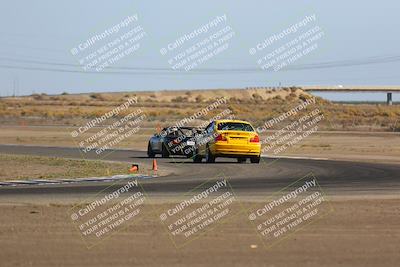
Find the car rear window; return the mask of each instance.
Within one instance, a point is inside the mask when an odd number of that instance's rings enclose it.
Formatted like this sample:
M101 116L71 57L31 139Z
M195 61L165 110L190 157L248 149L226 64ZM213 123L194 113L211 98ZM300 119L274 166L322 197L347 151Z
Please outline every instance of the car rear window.
M169 135L166 136L171 137L178 137L179 136L179 132L178 131L174 131L167 134Z
M186 136L187 137L191 137L194 135L193 131L195 130L191 129L186 129L182 128L184 129L180 129L182 133L182 135Z
M217 127L218 130L233 130L250 132L254 131L253 127L249 124L237 122L221 122L223 123L219 123Z

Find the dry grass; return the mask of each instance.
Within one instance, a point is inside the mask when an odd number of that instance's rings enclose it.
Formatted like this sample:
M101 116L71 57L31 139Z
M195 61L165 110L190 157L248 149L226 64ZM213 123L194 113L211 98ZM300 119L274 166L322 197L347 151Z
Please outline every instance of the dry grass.
M127 174L129 166L127 164L106 162L99 161L79 160L65 159L53 157L32 156L0 154L0 180L29 179L46 178L44 179L59 178L75 178L107 176L119 174Z
M10 98L0 98L0 121L4 124L13 125L18 124L23 125L38 124L83 125L88 119L100 116L133 97L137 97L139 102L125 111L119 114L120 117L132 112L139 107L147 114L147 126L153 127L158 124L167 125L188 116L205 107L210 103L215 102L217 98L227 97L228 103L201 119L205 121L217 113L227 108L231 109L237 118L251 121L256 126L260 126L264 122L281 114L300 104L304 100L312 96L298 88L293 87L280 90L270 89L232 89L175 91L108 93L99 93L51 96L38 94L26 97ZM391 106L371 104L335 104L317 97L317 105L309 106L309 110L319 108L326 118L320 125L321 130L391 131L400 131L400 105ZM290 118L294 120L299 118Z

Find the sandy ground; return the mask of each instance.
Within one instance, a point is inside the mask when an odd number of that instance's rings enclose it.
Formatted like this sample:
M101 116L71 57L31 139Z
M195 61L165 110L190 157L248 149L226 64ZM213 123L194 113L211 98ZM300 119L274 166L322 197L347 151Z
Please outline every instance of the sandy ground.
M274 155L268 151L264 153L270 156L286 156L305 157L324 158L340 160L392 163L400 163L400 133L390 132L321 132L313 134L302 140L294 146L276 155ZM0 126L0 144L40 145L49 146L77 147L78 145L71 136L70 133L75 128L65 127L61 127L7 126ZM148 140L155 130L150 128L142 129L142 130L133 136L120 142L115 148L142 150L146 150ZM260 138L266 138L263 134Z
M225 222L217 225L214 229L201 235L195 240L179 249L175 248L167 233L156 216L151 212L143 219L134 223L88 250L71 220L68 205L44 204L9 204L3 203L0 207L0 238L1 242L0 261L2 266L175 266L199 266L203 265L218 266L397 266L400 259L400 229L399 225L400 199L330 200L333 211L324 217L313 222L270 248L265 248L243 212ZM147 203L143 210L161 210L166 208L168 204L152 204L152 208ZM255 204L246 202L241 204L248 205Z

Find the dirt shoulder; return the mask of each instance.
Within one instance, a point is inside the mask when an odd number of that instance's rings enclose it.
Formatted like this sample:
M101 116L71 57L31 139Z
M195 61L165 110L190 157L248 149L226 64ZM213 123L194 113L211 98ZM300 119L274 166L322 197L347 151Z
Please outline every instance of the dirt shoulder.
M266 250L245 216L241 214L222 224L180 249L176 249L156 216L149 216L116 233L93 248L87 249L79 233L72 223L69 212L70 206L54 205L20 205L4 204L0 205L0 237L2 245L0 252L0 259L3 266L145 266L199 266L203 265L218 266L371 266L397 266L400 259L398 251L400 244L400 229L398 225L398 215L400 211L400 198L381 200L377 199L363 200L331 201L333 212L298 231L275 246ZM145 205L143 209L166 209L166 203L150 207Z

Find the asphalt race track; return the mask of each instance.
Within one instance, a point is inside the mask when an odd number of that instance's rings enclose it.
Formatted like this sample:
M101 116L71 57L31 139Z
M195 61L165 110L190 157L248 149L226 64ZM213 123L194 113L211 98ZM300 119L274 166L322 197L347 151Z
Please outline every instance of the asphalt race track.
M237 164L234 159L219 159L213 164L200 163L196 164L189 159L177 158L157 158L159 170L167 169L170 174L150 179L145 179L140 181L147 193L157 195L184 193L191 190L205 181L222 175L229 179L230 184L236 193L244 195L256 196L271 192L275 192L304 176L311 173L316 177L322 189L329 195L359 195L398 194L400 187L400 165L321 160L301 159L291 159L283 158L279 159L263 158L261 164ZM61 185L25 185L14 187L0 187L0 196L5 196L25 194L85 194L98 192L108 187L109 191L119 187L119 183L101 182L86 182L77 184ZM11 154L26 154L44 156L54 156L68 158L82 158L80 151L76 148L1 145L0 152ZM144 164L149 165L153 161L147 158L146 153L142 151L116 150L104 157L105 160ZM96 154L87 154L84 158L95 159Z

